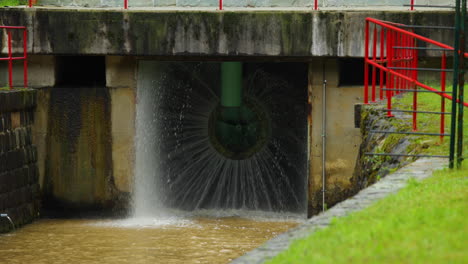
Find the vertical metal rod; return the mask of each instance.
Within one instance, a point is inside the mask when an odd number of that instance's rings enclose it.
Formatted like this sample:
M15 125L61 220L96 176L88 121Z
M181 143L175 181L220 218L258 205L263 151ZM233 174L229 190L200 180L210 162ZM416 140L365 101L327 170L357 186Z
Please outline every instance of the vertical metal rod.
M12 89L13 85L13 68L12 49L12 41L11 32L9 29L7 33L8 37L8 56L9 60L8 61L8 70L9 82L9 86L10 90Z
M124 0L124 9L128 9L128 0Z
M369 23L370 22L366 21L365 26L365 49L364 53L365 53L364 57L365 61L364 66L364 103L366 104L370 103L368 102L368 98L369 72L368 66L369 54Z
M219 10L223 10L223 1L221 0L219 0Z
M387 87L387 110L388 108L387 115L388 117L392 117L393 115L391 111L392 107L392 102L391 102L393 94L392 88L393 90L394 86L394 77L390 72L389 75L389 87ZM388 67L393 67L393 55L394 57L393 50L393 37L394 35L392 31L388 30L390 34L389 34L387 42L388 48L388 52L387 57L388 57L387 61Z
M406 39L406 35L404 34L402 34L402 46L406 48L402 49L401 50L402 67L404 68L407 68L408 66L406 60L406 53L407 51L406 46L407 48ZM403 79L401 81L401 89L400 93L404 92L406 81L407 80ZM402 70L402 74L405 76L407 76L407 70Z
M406 40L406 35L404 34L402 34L402 46L406 48L401 49L402 56L401 54L402 63L402 67L405 68L409 67L408 66L406 60L406 56L407 48L406 50L407 45ZM403 90L406 89L406 81L407 80L403 79L401 81L401 90L403 91L400 91L401 93L405 91ZM402 74L405 76L409 75L408 74L408 71L405 69L406 70L402 70Z
M417 131L417 118L418 100L418 93L414 91L413 96L413 131ZM415 69L418 68L418 50L413 50L414 53L413 66ZM412 74L413 76L413 80L418 80L418 71L413 71ZM417 88L415 85L414 90L417 90Z
M372 56L374 63L377 59L377 26L378 25L374 24L373 39L373 48L372 52L373 52ZM372 102L375 102L376 100L376 67L372 67Z
M415 91L413 93L413 112L414 110L412 117L413 121L412 128L414 132L417 131L417 112L416 112L418 108L418 93L415 88Z
M399 61L400 67L404 67L404 49L400 49L398 50L399 54ZM404 40L404 35L401 33L397 33L399 34L399 38L398 41L399 41L398 45L400 46L404 46L405 45ZM404 80L405 79L399 78L399 87L398 94L402 93L402 92ZM404 70L400 70L400 73L404 75L405 75L405 71Z
M413 50L409 49L407 49L406 52L406 57L407 63L406 61L407 68L411 67L412 63L411 58L411 54ZM412 47L412 38L409 36L407 36L406 39L407 47ZM410 84L410 82L406 80L405 83L405 89L410 89L411 82ZM408 70L407 71L407 76L411 76L413 75L412 71Z
M314 10L318 10L318 0L315 0L314 3Z
M400 58L401 51L402 50L398 49L395 51L396 55L396 60L397 58L396 67L402 68L401 67L401 56ZM397 75L396 78L395 94L399 94L400 85L401 79ZM401 36L399 32L396 32L396 39L395 37L396 42L395 46L401 46ZM397 70L396 72L401 74L401 70Z
M383 61L384 59L384 41L385 31L383 27L381 27L380 36L380 60ZM379 69L380 77L380 82L379 99L382 100L383 100L383 90L384 80L383 82L384 77L383 70Z
M23 54L24 60L23 58L24 63L23 66L23 74L24 74L23 78L24 84L24 88L27 88L28 86L28 71L27 52L27 31L25 28L23 31Z
M391 49L392 59L392 65L393 63L393 59L397 59L397 51L394 50L393 47L398 45L399 44L395 43L397 40L396 34L393 30L392 35L392 45ZM392 81L392 89L391 94L392 98L395 93L396 87L396 83L398 80L396 76L392 76L391 83ZM398 66L398 61L397 61L394 66Z
M409 9L413 11L414 9L414 0L412 0L410 1L411 9Z
M444 51L442 55L442 59L441 68L442 69L441 74L441 91L445 92L446 88L446 71L444 71L446 68L446 52ZM445 114L441 114L440 119L440 134L444 134L445 132ZM445 97L441 96L441 113L445 113ZM444 139L444 136L440 136L440 142L442 143Z
M464 100L464 89L465 61L464 55L465 53L465 38L466 8L466 0L462 0L460 13L459 26L459 45L460 49L459 56L458 86L459 91L458 94L458 98L459 102L458 107L458 117L457 140L457 168L460 168L463 160L463 128L464 106L463 104Z
M327 206L326 205L326 195L325 197L326 189L326 123L327 125L326 118L326 93L327 81L325 78L325 63L324 61L323 78L322 100L322 210L325 211Z
M386 33L387 34L386 39L386 59L387 57L386 63L386 67L391 67L391 60L390 53L391 55L390 47L391 31L389 28ZM387 72L386 75L386 89L387 89L386 93L386 97L388 97L390 87L390 79L391 75L390 72Z
M456 0L455 18L454 43L454 48L453 71L453 80L452 103L451 128L450 137L450 143L449 164L449 168L454 169L455 151L455 138L456 132L457 110L458 86L458 81L459 61L460 55L459 57L460 31L460 0Z
M405 46L405 49L402 49L401 52L402 66L405 68L407 68L406 56L407 48L406 50L407 45L406 40L406 36L405 34L401 34L402 42L404 48ZM400 93L403 93L405 88L406 81L405 79L401 79L401 89ZM408 71L406 70L402 70L402 74L405 76L409 75L408 74Z

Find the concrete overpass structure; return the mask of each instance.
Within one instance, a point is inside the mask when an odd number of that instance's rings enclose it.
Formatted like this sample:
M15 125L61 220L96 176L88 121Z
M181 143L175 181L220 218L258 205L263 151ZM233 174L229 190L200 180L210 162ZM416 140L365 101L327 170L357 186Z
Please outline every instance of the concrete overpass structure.
M359 129L355 128L353 105L362 101L362 76L364 18L369 17L406 24L444 26L454 25L452 11L427 8L409 11L405 1L321 1L320 11L311 11L311 1L225 1L226 11L216 11L214 1L132 1L130 10L121 10L121 1L91 0L87 1L69 0L54 1L42 0L33 8L0 8L0 19L4 25L23 25L29 28L28 46L30 71L29 85L40 90L35 125L35 141L39 149L40 180L45 196L52 201L75 207L111 207L126 199L131 192L134 179L137 91L150 76L142 75L147 70L148 62L207 62L240 61L246 63L275 64L280 71L283 63L293 63L305 69L303 89L305 96L296 103L308 107L302 122L308 131L302 142L304 146L304 157L308 160L304 177L309 215L321 209L322 167L322 101L323 82L327 80L326 123L327 139L326 174L327 204L331 205L345 198L357 188L353 174L361 140ZM422 34L448 44L452 39L451 31L420 30ZM417 4L451 4L451 1L417 1ZM2 53L6 52L6 38L4 33L1 37ZM21 74L16 74L15 83L22 83ZM438 53L427 53L420 56L436 56ZM22 37L13 35L18 44ZM16 65L18 72L22 65ZM5 65L0 65L5 73Z

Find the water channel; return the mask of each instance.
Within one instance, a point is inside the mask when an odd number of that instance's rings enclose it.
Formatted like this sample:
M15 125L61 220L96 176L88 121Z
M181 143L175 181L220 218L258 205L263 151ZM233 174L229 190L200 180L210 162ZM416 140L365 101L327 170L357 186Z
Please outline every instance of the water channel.
M8 234L0 235L0 263L34 263L38 264L61 263L113 263L227 263L246 252L255 248L269 239L297 225L295 221L255 219L248 219L233 217L225 218L206 218L154 220L136 223L131 220L123 220L43 219L26 226L15 232Z
M306 132L305 89L307 80L284 74L286 66L276 64L245 64L244 73L240 72L237 80L242 88L244 106L234 109L242 113L240 123L235 126L218 116L231 109L220 107L220 63L166 63L143 61L140 65L137 99L134 191L129 219L82 218L64 219L59 218L41 219L14 232L0 236L0 263L211 263L227 263L305 220L306 208ZM246 137L253 140L227 144L231 136L221 137L225 141L218 142L213 130L219 127L237 133L237 127L250 131ZM301 76L307 76L304 65L288 64L292 72L302 72ZM231 147L239 145L245 147L240 151ZM229 151L242 153L233 158Z

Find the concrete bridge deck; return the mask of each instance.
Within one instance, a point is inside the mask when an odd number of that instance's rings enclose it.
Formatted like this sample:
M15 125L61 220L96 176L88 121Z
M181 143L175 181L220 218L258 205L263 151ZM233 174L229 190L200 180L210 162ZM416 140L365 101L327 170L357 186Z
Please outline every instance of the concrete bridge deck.
M363 57L364 19L368 17L408 24L446 26L453 26L453 11L427 10L409 11L404 8L384 8L377 10L356 8L313 11L308 8L238 8L219 12L212 8L184 8L176 7L141 8L125 10L118 8L68 8L46 7L24 8L0 8L0 20L6 25L26 25L29 29L29 52L35 54L72 54L152 56L208 56L212 57L237 56L268 57L273 56L290 57L303 59L318 56ZM427 37L443 42L453 39L450 31L433 31L422 31ZM4 44L2 52L6 52Z

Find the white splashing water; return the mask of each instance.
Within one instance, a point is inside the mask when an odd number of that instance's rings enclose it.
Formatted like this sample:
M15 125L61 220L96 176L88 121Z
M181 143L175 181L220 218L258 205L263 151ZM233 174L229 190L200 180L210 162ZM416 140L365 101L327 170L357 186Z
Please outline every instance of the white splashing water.
M296 216L305 214L305 181L300 191L290 183L288 174L293 173L300 176L303 172L301 168L295 168L292 164L296 161L284 153L297 153L302 148L300 139L287 127L275 125L271 144L247 160L230 160L217 153L210 144L207 135L208 118L218 99L214 90L217 85L206 83L197 67L168 72L169 64L141 61L139 65L137 97L136 130L136 156L133 207L133 218L119 224L124 227L133 226L144 227L187 223L180 211L170 210L165 205L190 211L189 215L195 216L206 215L222 217L232 216L257 217L264 215L268 218L272 217L271 212L282 212L283 218L290 203L297 208L301 208ZM287 93L291 94L275 80L269 82L264 89L246 89L246 93L262 99L266 105ZM199 88L194 88L183 80L182 74L190 74L193 83L197 83ZM285 119L281 109L271 112L273 119ZM257 210L262 210L270 212L265 214Z
M137 91L136 124L136 135L135 146L136 156L133 203L133 214L131 218L112 222L113 226L126 227L149 228L170 225L184 226L192 223L188 220L184 219L171 211L163 205L162 187L159 181L161 172L160 164L161 156L161 138L157 136L160 130L159 114L154 106L159 101L158 97L161 95L157 80L165 77L158 74L158 71L149 67L141 69L139 87Z

